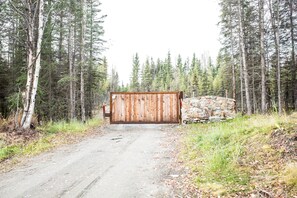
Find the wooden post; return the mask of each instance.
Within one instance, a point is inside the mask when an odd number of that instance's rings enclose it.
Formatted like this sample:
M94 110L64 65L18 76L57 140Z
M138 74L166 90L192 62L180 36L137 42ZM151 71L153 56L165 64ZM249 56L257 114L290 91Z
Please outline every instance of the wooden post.
M182 124L182 104L183 96L183 92L181 92L183 91L179 92L179 98L178 96L179 102L179 123Z
M114 93L110 92L110 123L112 123L112 112L113 114L112 110L113 106L112 108L112 94Z
M103 118L105 118L105 104L102 105L103 114Z

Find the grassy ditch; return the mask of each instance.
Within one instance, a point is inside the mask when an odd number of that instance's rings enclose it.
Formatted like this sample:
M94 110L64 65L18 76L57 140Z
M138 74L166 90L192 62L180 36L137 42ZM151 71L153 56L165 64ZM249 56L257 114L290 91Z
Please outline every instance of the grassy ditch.
M297 119L297 114L290 116L286 116L280 117L276 115L271 115L267 116L261 115L256 115L249 117L239 117L233 120L224 122L207 124L194 124L187 126L188 132L184 141L185 147L183 153L183 157L193 173L194 183L201 191L207 195L244 196L253 194L257 195L262 193L263 195L268 194L278 197L297 194L297 161L296 157Z
M31 131L29 135L25 134L21 134L11 135L14 137L8 137L8 135L0 137L0 162L2 162L13 157L18 156L28 156L38 154L60 145L76 142L81 138L86 135L90 132L92 128L100 126L102 124L102 120L95 118L90 120L89 120L84 124L78 121L68 122L64 121L56 122L49 123L44 126L39 128L34 132Z

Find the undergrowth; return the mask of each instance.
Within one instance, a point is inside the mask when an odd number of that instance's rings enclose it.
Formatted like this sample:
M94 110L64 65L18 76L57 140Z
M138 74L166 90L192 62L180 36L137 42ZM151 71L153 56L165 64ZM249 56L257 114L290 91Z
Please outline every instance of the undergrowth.
M97 118L93 118L95 119L88 120L85 124L81 122L77 121L68 122L64 121L56 122L51 122L42 127L38 128L40 135L38 139L35 139L27 143L7 145L3 144L0 147L0 162L15 156L34 155L50 149L59 145L72 142L75 142L77 138L81 137L86 134L89 130L102 124L102 120Z
M6 146L0 149L0 161L2 161L11 157L15 155L20 153L21 151L21 146L15 145L13 146Z
M51 134L54 133L60 132L73 133L80 133L85 131L91 127L99 126L100 122L98 119L90 119L92 120L88 120L85 124L79 121L65 122L67 121L52 122L48 123L45 127L41 128L42 130L43 131L44 131Z
M292 133L285 130L296 123L297 127L297 120L287 116L280 117L276 115L256 115L249 117L238 117L233 120L223 122L204 124L193 124L188 127L188 132L185 142L185 148L183 154L195 177L195 184L204 192L215 195L234 195L245 196L260 189L265 189L279 195L282 193L294 193L296 189L296 177L297 173L296 158L290 158L284 159L282 153L282 149L274 148L271 144L271 133L276 130L281 130L285 133ZM290 166L279 166L281 164L290 162Z

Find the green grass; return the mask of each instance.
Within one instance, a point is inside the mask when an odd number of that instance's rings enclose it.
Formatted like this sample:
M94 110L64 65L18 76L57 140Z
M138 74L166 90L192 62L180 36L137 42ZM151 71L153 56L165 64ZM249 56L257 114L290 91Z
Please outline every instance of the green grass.
M250 164L258 160L265 160L263 156L269 156L268 160L272 161L279 157L279 153L267 145L269 144L269 138L272 130L284 126L289 122L287 116L281 117L274 115L267 116L261 115L256 115L249 117L238 117L233 120L218 123L202 124L193 124L188 127L189 131L185 140L185 148L183 155L191 168L195 176L195 183L201 190L210 191L214 194L221 195L237 192L247 192L253 190L253 184L254 180L251 176L252 172ZM297 181L292 179L295 172L288 174L287 180L294 184ZM276 175L277 171L272 170L269 174Z
M57 136L53 135L48 135L44 137L43 137L36 141L30 143L24 146L22 150L22 154L25 155L34 155L40 153L44 151L46 151L54 147L56 145L53 143L53 139Z
M88 129L100 125L102 121L98 119L90 119L92 120L88 120L85 124L79 121L74 121L70 122L62 121L51 123L53 122L48 123L45 127L41 128L42 130L48 133L52 134L60 132L65 133L79 133L84 132Z
M13 145L15 146L7 146L0 149L0 162L9 158L13 157L13 156L18 154L21 153L21 146Z
M66 143L70 143L75 138L87 133L91 129L99 126L102 124L102 120L95 118L97 119L88 120L85 124L81 122L77 121L69 122L64 121L47 123L44 127L40 127L41 135L39 139L30 142L26 144L18 144L14 145L4 146L0 149L0 162L15 156L34 155L48 150L58 145Z

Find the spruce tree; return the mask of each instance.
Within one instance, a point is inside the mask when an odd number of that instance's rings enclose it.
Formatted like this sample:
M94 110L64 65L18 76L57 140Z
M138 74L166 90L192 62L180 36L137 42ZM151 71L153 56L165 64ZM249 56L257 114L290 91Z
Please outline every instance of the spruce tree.
M147 92L151 91L151 88L153 79L151 71L149 59L147 57L146 62L143 69L142 76L142 83L141 81L142 89L143 91L147 91Z
M138 54L137 52L133 58L132 77L131 75L131 77L130 90L133 91L138 91L140 90L139 75L140 66Z

